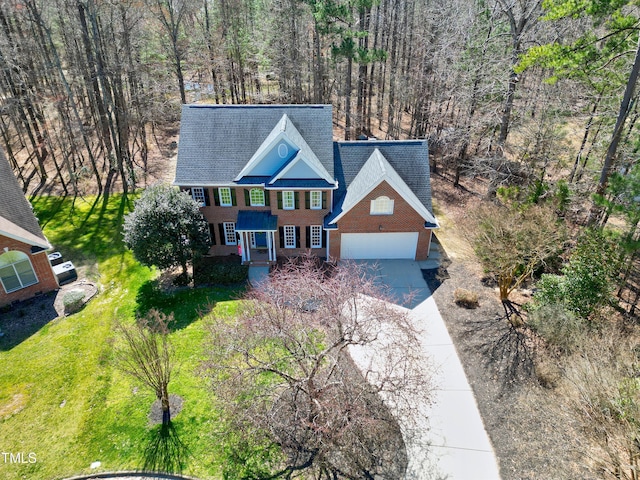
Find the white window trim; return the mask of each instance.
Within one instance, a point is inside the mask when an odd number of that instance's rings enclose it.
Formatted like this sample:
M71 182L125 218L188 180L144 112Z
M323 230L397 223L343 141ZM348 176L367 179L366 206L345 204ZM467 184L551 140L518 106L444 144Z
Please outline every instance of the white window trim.
M219 187L218 190L218 196L220 204L220 206L228 207L232 206L233 198L232 200L231 188L229 187ZM228 202L224 202L223 199L223 191L228 194Z
M25 256L20 259L10 264L0 266L2 268L12 267L15 276L20 284L20 287L11 290L7 290L7 289L2 278L0 276L0 283L2 284L3 288L7 294L15 292L22 289L40 283L36 273L31 260L28 255L23 252L18 252L23 254ZM28 284L24 284L22 279L16 270L15 265L24 262L28 262L34 277L35 281Z
M284 248L296 248L296 226L286 225L284 227ZM288 241L291 240L291 242Z
M317 209L322 209L322 191L311 191L310 194L310 209L319 210ZM317 201L314 205L314 194L317 194Z
M205 196L204 191L204 187L192 187L191 190L191 195L194 201L196 201L200 207L202 207L206 206Z
M249 192L250 206L265 206L265 191L259 188L252 188ZM262 202L260 203L254 202L253 194L254 190L255 192L259 192L262 196Z
M235 226L235 222L223 222L224 231L225 235L224 234L225 245L237 245L237 242ZM233 241L229 241L232 235Z
M322 248L322 226L318 225L312 225L310 228L310 242L311 248ZM318 241L314 244L314 239Z
M284 210L294 210L295 208L295 193L292 191L283 191L282 194L282 206ZM290 200L290 205L287 205L285 200L286 196L289 196Z
M372 215L392 215L394 211L394 200L388 197L383 195L378 197L375 199L371 200L370 213ZM378 203L381 203L384 202L386 207L389 207L382 211Z

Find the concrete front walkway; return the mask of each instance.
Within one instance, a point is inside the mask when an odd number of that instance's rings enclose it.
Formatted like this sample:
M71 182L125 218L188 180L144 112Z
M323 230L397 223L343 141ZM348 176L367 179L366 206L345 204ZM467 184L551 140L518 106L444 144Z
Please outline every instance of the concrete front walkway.
M268 277L269 273L269 266L250 266L248 272L248 279L251 286L256 287Z
M416 430L411 426L411 432L406 432L410 423L399 420L406 438L409 466L405 480L500 480L500 475L496 457L482 421L473 392L469 384L451 338L433 298L422 276L419 263L408 260L382 260L377 262L376 273L398 299L398 304L408 307L410 315L419 334L425 365L435 366L435 389L433 402L430 406L416 400L416 409L425 414L429 422ZM413 298L408 301L401 296L413 292ZM357 364L363 359L354 358Z

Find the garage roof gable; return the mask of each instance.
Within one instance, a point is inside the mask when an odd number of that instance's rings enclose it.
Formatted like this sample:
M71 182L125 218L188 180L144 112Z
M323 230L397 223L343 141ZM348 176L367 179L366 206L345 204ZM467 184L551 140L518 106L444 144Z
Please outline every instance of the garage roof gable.
M431 224L437 225L436 219L391 165L377 147L373 152L354 178L348 186L346 192L339 209L336 210L336 215L327 223L334 224L356 205L362 201L366 196L380 184L385 181L419 214L423 217L425 221Z

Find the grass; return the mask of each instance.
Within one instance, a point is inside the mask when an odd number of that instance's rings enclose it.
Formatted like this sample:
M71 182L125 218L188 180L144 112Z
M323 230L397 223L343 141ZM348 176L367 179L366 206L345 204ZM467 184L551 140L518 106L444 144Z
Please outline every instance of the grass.
M0 452L35 454L37 462L20 464L5 462L0 456L0 478L8 480L27 478L52 479L88 472L91 462L101 461L101 470L139 469L145 464L145 453L157 448L158 428L150 425L147 416L155 396L114 367L112 353L114 320L133 321L136 314L152 307L174 313L176 320L171 336L178 353L178 369L170 385L170 391L184 398L183 410L175 419L173 432L182 444L184 473L203 478L219 478L220 458L216 458L208 438L215 430L218 415L212 405L210 392L196 372L204 356L205 329L201 317L213 308L233 309L238 291L223 288L186 290L171 296L160 293L154 287L156 272L136 262L121 241L121 227L123 216L132 209L132 197L113 196L106 202L39 197L33 206L50 242L79 268L84 268L100 286L101 293L77 314L54 320L20 343L0 353Z

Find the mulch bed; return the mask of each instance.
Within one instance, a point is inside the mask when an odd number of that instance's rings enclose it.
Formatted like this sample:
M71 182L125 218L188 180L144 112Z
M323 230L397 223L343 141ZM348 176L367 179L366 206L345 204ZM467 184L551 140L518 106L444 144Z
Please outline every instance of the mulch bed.
M66 315L63 299L65 294L73 290L83 290L85 294L84 300L85 304L93 298L98 292L98 288L94 283L84 279L80 279L62 286L56 291L34 297L25 301L16 303L0 310L0 329L4 335L0 337L0 350L7 350L20 343L50 322Z
M511 331L494 285L482 281L482 271L476 261L465 257L452 260L443 270L422 272L432 288L433 295L455 345L476 398L484 423L497 455L503 480L575 479L579 478L583 480L600 478L584 465L584 440L576 422L562 410L562 402L554 390L544 388L537 380L532 359L526 349L534 347L524 342L525 347L518 342L517 332ZM473 185L467 190L453 188L450 183L436 177L434 182L434 196L452 221L462 225L467 215L468 204L481 199ZM454 292L458 287L478 293L479 308L467 309L454 304ZM477 478L483 478L480 471Z

